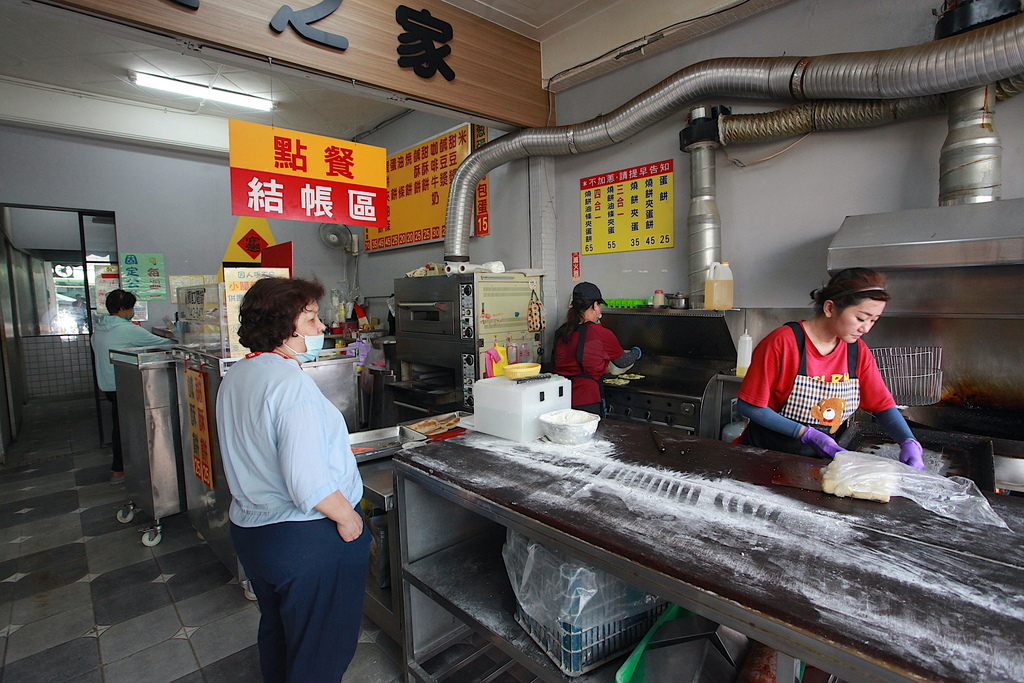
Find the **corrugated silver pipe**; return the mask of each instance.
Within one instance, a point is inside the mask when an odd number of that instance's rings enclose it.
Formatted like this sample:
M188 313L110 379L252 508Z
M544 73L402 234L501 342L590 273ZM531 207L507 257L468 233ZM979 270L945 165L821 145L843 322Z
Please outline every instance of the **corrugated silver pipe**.
M688 260L690 303L691 308L700 309L704 307L704 284L708 268L714 261L721 261L721 217L717 206L716 153L719 143L715 141L702 140L687 146L685 151L690 154L690 202L687 220L689 256ZM711 118L705 107L698 107L691 111L690 118Z
M688 66L612 112L583 123L554 127L527 129L508 134L472 153L458 168L450 189L446 223L445 260L468 261L469 233L473 224L475 186L491 170L514 159L535 156L575 154L599 149L621 141L697 101L711 96L784 100L827 99L891 99L935 95L988 85L998 80L1024 73L1024 14L957 36L916 46L874 52L837 54L814 57L736 58L711 60Z
M996 90L992 87L982 87L959 92L950 97L948 120L948 132L940 152L939 181L939 206L996 201L1001 198L1001 170L1002 148L1000 137L995 129L993 121L993 100Z

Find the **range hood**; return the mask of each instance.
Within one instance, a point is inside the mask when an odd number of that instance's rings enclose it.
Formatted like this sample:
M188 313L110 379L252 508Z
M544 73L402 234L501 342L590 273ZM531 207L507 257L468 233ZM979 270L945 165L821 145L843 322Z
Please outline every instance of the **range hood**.
M973 266L1024 265L1024 198L989 202L955 205L888 213L846 217L828 249L827 268L832 273L849 267L867 267L885 270L907 268L939 268Z

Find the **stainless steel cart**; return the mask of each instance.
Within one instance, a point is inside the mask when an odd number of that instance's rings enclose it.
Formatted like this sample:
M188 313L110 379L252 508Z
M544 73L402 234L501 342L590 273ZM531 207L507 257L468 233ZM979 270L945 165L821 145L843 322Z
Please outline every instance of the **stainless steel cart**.
M177 387L175 367L176 360L172 347L154 346L111 350L109 356L114 368L118 398L117 404L125 466L125 483L128 502L116 514L118 521L126 524L131 522L139 510L153 517L153 523L142 529L142 544L155 547L161 540L161 519L185 510L185 496L181 442L179 436Z

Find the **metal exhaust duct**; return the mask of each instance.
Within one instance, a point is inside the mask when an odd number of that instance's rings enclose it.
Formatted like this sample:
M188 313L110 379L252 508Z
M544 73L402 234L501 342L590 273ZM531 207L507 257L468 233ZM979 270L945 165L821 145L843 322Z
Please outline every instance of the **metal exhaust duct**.
M700 99L715 97L786 100L847 99L890 99L927 96L976 88L1024 73L1024 15L1017 15L1001 22L952 37L916 46L871 52L834 54L814 57L737 58L709 60L686 67L610 113L580 124L523 130L500 137L471 154L456 171L450 190L446 221L445 254L446 261L468 261L469 236L474 216L475 185L491 170L514 159L535 156L576 154L596 150L620 142Z

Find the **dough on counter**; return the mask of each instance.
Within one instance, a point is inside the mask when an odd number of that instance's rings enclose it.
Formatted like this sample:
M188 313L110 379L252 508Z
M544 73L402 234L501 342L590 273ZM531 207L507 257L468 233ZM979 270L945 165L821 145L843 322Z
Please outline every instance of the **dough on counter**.
M645 375L631 373L627 374L619 375L619 379L634 380L644 379Z
M604 378L603 382L610 385L625 385L629 384L629 379L618 377L611 378Z
M840 451L825 470L822 482L822 491L836 496L858 498L887 503L899 488L899 463L874 456L846 451Z

